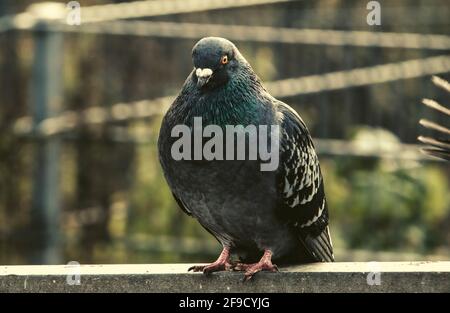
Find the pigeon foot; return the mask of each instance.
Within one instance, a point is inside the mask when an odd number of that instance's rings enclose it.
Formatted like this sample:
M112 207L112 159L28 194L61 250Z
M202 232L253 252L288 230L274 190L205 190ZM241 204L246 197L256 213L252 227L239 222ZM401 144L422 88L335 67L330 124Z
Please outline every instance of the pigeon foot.
M230 262L230 257L229 248L224 248L216 261L212 263L207 265L203 265L193 266L188 269L188 271L198 272L202 272L205 274L209 274L213 272L223 271L230 270L234 267L232 265Z
M235 265L233 269L237 270L241 270L245 271L243 282L245 282L251 280L253 276L257 273L261 271L266 271L275 272L279 271L277 265L273 264L271 260L272 256L272 252L270 250L266 250L258 263L251 264L247 264L239 263Z

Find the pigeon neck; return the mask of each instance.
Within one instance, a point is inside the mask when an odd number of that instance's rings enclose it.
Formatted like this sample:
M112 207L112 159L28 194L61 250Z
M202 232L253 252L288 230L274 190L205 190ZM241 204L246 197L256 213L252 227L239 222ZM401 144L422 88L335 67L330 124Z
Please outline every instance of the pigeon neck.
M246 69L230 79L226 85L222 87L207 93L200 94L193 105L190 113L187 122L193 121L193 117L201 117L205 125L212 124L224 127L227 125L247 125L254 124L258 121L261 109L261 99L262 95L265 91L261 85L256 75Z

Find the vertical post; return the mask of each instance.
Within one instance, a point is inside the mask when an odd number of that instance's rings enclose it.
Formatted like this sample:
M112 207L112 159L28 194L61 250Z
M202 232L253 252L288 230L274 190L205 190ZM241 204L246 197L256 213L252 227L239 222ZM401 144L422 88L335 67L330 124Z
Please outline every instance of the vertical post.
M32 209L32 238L29 239L33 244L31 256L32 264L54 264L60 262L60 203L59 172L60 138L53 136L38 136L35 146ZM34 118L34 126L38 125L47 118L54 116L60 112L62 97L62 57L63 39L61 33L48 31L48 21L42 19L36 27L34 34L34 62L32 71L30 101Z

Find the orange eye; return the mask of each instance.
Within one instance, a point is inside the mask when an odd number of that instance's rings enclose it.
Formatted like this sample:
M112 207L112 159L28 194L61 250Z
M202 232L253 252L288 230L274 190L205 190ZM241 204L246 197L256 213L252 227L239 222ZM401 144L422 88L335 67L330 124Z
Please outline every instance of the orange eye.
M228 59L227 55L225 55L223 56L222 57L220 61L221 63L222 64L224 65L228 63Z

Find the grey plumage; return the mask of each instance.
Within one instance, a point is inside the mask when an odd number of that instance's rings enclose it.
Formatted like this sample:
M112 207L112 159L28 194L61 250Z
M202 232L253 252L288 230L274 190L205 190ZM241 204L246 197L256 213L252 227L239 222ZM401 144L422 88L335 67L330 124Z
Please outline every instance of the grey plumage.
M179 206L189 215L193 217L223 245L245 262L256 262L264 250L271 250L275 261L281 264L318 261L330 262L334 260L328 225L328 210L319 163L310 135L304 123L295 111L282 102L274 98L266 91L248 63L232 43L222 38L208 37L199 41L193 49L194 69L187 79L180 93L163 119L158 144L160 161L167 181ZM227 125L280 125L280 164L276 171L260 171L261 160L221 160L175 161L171 155L171 147L177 138L171 137L171 130L176 125L185 125L192 127L195 116L203 118L203 126L214 124L223 127ZM206 79L202 76L197 77L196 69L210 68L213 74Z

